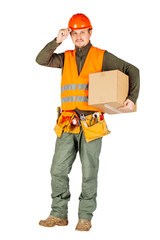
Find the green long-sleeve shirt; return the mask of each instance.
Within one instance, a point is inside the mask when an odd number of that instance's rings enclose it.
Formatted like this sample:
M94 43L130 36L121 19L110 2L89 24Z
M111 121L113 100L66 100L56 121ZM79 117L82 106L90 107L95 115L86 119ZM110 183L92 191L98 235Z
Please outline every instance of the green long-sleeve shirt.
M102 71L114 70L118 70L117 69L121 71L129 76L129 93L127 98L134 102L135 103L138 97L139 92L140 80L139 73L139 69L131 64L119 58L105 50L104 54L102 67ZM54 40L48 43L39 53L36 59L36 62L41 65L50 67L61 68L63 69L64 63L64 53L60 53L58 54L54 52L59 45L61 45L56 42L56 38ZM87 55L89 50L92 45L90 41L85 47L79 48L76 47L76 59L78 71L80 73L84 64Z

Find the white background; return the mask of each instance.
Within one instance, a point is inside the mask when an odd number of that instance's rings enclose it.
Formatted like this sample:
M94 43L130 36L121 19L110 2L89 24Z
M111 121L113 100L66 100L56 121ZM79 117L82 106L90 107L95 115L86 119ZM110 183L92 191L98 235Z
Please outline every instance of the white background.
M101 237L102 239L115 240L119 239L128 240L136 239L159 240L160 236L160 168L159 137L160 133L159 94L160 90L159 67L160 62L159 7L159 0L146 1L136 0L88 1L84 0L78 1L30 0L26 1L14 0L5 0L0 5L1 38L0 51L0 229L1 239L47 239L91 239ZM93 26L92 45L105 49L119 57L135 65L140 69L141 83L140 95L138 101L138 112L134 113L118 115L106 115L107 124L112 133L103 138L103 147L101 152L98 187L98 206L93 218L91 231L86 233L74 231L78 218L78 199L81 189L81 167L78 155L70 175L71 200L69 204L69 227L42 228L38 224L39 220L47 217L51 207L50 169L56 137L53 130L57 116L56 108L60 103L60 84L61 70L39 66L35 61L38 52L50 41L56 36L59 29L66 27L71 16L78 12L83 12L90 18ZM75 48L69 38L58 48L57 52Z

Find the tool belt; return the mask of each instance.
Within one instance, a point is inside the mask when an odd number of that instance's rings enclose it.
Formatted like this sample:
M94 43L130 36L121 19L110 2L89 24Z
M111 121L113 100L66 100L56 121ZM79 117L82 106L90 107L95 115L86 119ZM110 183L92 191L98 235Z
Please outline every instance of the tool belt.
M83 114L80 115L80 119L78 116L74 111L62 111L64 112L58 114L58 117L55 128L54 127L55 132L58 137L61 137L63 130L65 132L77 134L80 133L81 128L81 126L87 143L98 138L100 138L110 133L110 132L107 127L106 120L105 122L104 116L101 112L97 112L93 114L86 116Z
M80 121L78 115L73 111L63 111L62 113L58 113L58 117L55 128L54 127L55 132L58 137L62 137L61 136L64 130L64 132L74 133L78 133L76 134L80 133Z
M110 131L108 129L106 122L104 118L104 115L100 112L94 112L96 113L83 117L85 116L81 116L81 123L84 134L87 143L94 140L98 138L100 138L110 133Z

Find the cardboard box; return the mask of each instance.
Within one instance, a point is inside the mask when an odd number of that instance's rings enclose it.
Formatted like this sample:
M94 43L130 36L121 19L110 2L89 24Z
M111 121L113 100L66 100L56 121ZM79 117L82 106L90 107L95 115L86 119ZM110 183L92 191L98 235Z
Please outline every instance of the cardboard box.
M129 77L125 74L118 70L113 70L111 71L107 71L96 73L90 74L89 77L89 91L88 104L105 112L109 114L113 114L122 113L122 112L126 113L128 111L121 111L117 109L122 106L128 95L129 83ZM130 112L135 112L136 110L136 105L133 110L129 111Z

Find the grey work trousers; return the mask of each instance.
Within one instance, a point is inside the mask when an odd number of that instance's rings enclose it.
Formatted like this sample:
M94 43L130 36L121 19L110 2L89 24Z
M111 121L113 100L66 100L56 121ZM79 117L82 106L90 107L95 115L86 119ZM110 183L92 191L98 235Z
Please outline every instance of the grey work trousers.
M70 172L77 153L79 151L80 158L82 166L82 191L79 198L79 208L78 215L79 219L83 219L92 220L93 213L96 208L97 184L97 177L99 165L99 157L101 149L102 142L102 138L97 139L90 142L86 142L82 129L79 134L67 133L63 133L61 137L56 139L55 152L53 158L51 169L52 204L52 210L50 214L56 217L61 218L67 218L68 214L68 202L70 199L69 183L69 179L68 175Z

